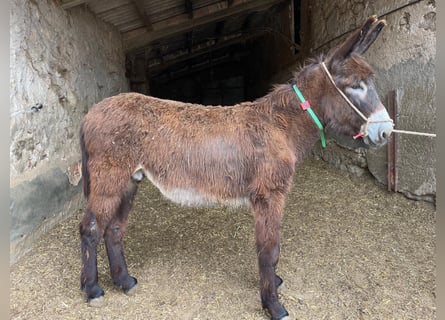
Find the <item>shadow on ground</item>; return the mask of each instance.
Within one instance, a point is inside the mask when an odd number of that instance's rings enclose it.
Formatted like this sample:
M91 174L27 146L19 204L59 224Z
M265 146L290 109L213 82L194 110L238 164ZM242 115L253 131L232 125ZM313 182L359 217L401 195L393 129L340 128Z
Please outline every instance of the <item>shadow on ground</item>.
M10 272L11 283L10 310L11 319L130 319L268 319L261 309L258 288L258 277L251 215L247 209L208 208L193 209L176 206L167 201L147 182L143 182L130 217L128 230L124 242L129 270L140 281L137 294L130 297L113 287L102 241L99 259L99 280L106 292L106 305L101 308L88 307L79 288L80 256L78 229L81 212L60 224L38 242L31 253L12 266ZM435 319L435 209L432 204L409 200L398 194L390 193L368 176L356 177L340 171L320 161L308 160L297 172L293 189L288 198L282 230L282 247L278 273L285 281L281 294L281 300L293 319Z

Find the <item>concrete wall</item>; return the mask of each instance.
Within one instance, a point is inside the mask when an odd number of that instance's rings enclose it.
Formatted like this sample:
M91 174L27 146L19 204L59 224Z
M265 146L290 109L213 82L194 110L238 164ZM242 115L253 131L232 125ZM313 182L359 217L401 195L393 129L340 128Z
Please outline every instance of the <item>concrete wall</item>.
M11 263L26 252L37 237L62 218L82 207L82 201L79 170L80 151L78 141L78 132L81 119L91 105L106 97L124 91L128 91L128 82L124 75L125 71L124 66L125 59L119 32L112 27L98 20L85 7L79 7L69 11L63 10L55 0L32 1L28 0L12 0L10 10L10 181ZM41 109L33 108L37 104L41 104Z
M306 23L303 27L303 45L308 54L325 52L334 45L342 41L345 37L338 37L362 24L366 17L374 14L387 19L387 26L365 56L368 62L375 68L377 75L376 85L382 101L387 105L388 91L397 90L399 112L396 128L400 129L434 133L436 128L435 79L436 25L436 1L422 1L409 4L409 1L396 0L354 1L347 0L331 1L313 0L315 1L303 1L304 19ZM396 134L397 149L396 153L397 189L409 197L434 201L436 190L436 151L435 138L411 136ZM341 138L339 144L331 143L326 150L316 149L318 155L344 169L362 173L368 168L378 181L387 184L387 159L386 148L375 150L366 150L358 143L351 143Z

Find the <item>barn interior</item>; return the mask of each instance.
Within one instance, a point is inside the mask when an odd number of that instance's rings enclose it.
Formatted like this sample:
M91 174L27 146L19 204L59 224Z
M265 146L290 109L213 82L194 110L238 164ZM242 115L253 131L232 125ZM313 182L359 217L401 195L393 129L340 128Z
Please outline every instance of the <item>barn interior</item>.
M14 263L32 249L35 240L84 207L78 134L81 121L91 106L105 98L124 92L134 91L163 98L210 105L231 105L241 101L252 100L267 93L274 84L287 81L298 65L335 45L373 14L386 19L388 26L365 57L378 74L377 89L383 104L394 109L398 128L435 132L435 33L436 1L384 1L362 2L343 0L334 2L291 0L50 0L43 1L15 0L11 2L10 81L10 264ZM341 139L329 137L327 149L314 146L313 154L340 169L358 175L370 174L384 187L392 176L390 189L415 199L434 202L436 189L435 162L435 140L430 138L398 136L390 162L386 149L368 150L348 137Z
M387 20L387 26L365 57L376 72L376 88L382 102L394 112L397 128L431 133L436 131L436 0L357 1L285 0L11 0L10 5L10 216L11 319L104 319L147 319L147 315L164 319L231 319L266 319L259 301L252 221L248 209L235 212L221 208L188 209L170 204L147 182L136 199L125 241L129 267L140 281L142 293L130 298L112 286L102 245L100 278L105 283L109 304L103 309L86 308L79 284L79 221L84 214L79 136L80 123L93 104L122 92L134 91L159 97L209 105L229 105L263 96L277 83L285 82L302 62L338 44L371 14ZM286 206L280 274L285 276L286 286L281 297L293 318L375 319L382 318L433 319L435 315L435 255L436 139L430 137L393 135L393 148L367 149L350 137L341 138L327 135L327 148L315 145L308 161L295 176L295 183Z
M247 0L238 1L234 0L183 0L153 1L131 0L93 1L63 0L62 7L68 10L75 6L85 5L100 19L115 26L121 34L126 57L126 75L129 79L131 90L163 98L212 105L230 105L241 101L252 100L266 93L270 88L270 78L295 61L295 57L300 51L300 1L266 0L257 1Z

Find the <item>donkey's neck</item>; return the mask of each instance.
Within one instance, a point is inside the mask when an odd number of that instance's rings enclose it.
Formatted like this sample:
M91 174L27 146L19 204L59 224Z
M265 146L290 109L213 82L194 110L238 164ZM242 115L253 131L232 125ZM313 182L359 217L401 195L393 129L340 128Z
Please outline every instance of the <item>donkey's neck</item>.
M296 74L293 80L294 82L302 93L306 100L310 102L313 109L317 111L322 119L323 124L325 124L323 105L323 97L326 96L326 79L319 63L314 63L303 68L300 72Z
M321 104L323 103L323 91L322 86L326 83L320 77L321 73L317 65L310 65L302 69L290 83L276 86L274 90L264 97L257 100L258 104L265 112L269 112L278 127L283 127L286 132L289 143L294 149L297 154L307 154L320 138L320 133L316 124L312 118L307 112L302 110L299 99L292 86L295 83L303 94L306 100L310 102L314 111L324 125L324 115Z

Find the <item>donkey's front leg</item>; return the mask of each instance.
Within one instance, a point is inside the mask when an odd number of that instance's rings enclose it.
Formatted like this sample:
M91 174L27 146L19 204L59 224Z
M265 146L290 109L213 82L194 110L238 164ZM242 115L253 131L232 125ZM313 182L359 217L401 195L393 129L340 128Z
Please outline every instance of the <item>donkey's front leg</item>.
M280 247L279 241L280 237L279 233L283 207L284 203L284 196L279 195L275 202L270 199L261 199L253 203L253 207L255 220L255 224L256 244L259 264L261 301L263 308L268 310L271 316L271 320L277 320L285 318L288 314L285 308L279 303L277 289L282 282L281 278L276 275L275 269L279 259Z

